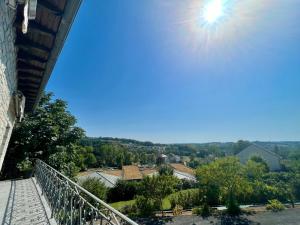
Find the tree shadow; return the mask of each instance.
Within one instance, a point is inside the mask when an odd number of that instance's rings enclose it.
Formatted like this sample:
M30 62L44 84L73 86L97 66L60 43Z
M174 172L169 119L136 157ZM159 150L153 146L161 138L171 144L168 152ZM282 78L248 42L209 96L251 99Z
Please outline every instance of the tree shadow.
M163 225L174 220L173 219L172 217L167 217L167 216L165 217L155 217L147 218L143 218L136 220L138 224L149 225Z
M0 224L3 225L10 225L11 223L12 216L13 206L15 199L15 181L11 180L10 182L11 184L10 189L6 206L2 223Z
M245 217L241 216L236 216L222 215L218 217L218 220L217 225L259 225L261 224L253 221L252 221Z

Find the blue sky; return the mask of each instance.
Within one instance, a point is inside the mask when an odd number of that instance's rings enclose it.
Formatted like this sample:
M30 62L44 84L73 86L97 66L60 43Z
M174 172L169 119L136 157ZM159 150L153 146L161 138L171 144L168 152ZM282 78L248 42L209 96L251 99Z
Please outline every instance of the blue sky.
M150 1L132 0L110 0L102 1L84 0L47 86L47 91L53 91L56 97L68 101L70 111L78 118L78 125L85 129L88 136L104 136L121 137L167 143L222 141L235 141L239 139L256 140L299 140L300 130L300 30L298 22L300 18L300 0L265 0L225 1L223 16L215 24L207 24L203 19L203 5L206 1L190 0L154 0Z

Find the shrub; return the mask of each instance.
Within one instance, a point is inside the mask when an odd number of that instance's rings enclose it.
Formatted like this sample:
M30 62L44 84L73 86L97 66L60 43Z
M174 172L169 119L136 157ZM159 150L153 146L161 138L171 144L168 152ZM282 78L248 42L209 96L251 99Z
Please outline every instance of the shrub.
M234 195L230 193L229 196L229 198L227 204L227 213L231 215L239 215L241 212L241 210L238 203L234 197Z
M17 164L17 167L21 173L23 177L27 178L28 176L29 178L32 172L33 168L32 162L28 159L26 159L21 162Z
M143 196L137 196L136 201L136 205L138 212L139 215L145 217L149 217L154 215L154 211L159 209L160 207L160 203L156 199L148 198L147 198Z
M170 176L173 175L174 171L173 170L170 166L165 165L161 165L159 168L159 174L162 175Z
M272 210L270 211L276 212L284 210L285 207L284 206L279 200L275 199L267 201L269 202L266 207L267 210Z
M184 179L183 178L178 186L178 189L183 190L192 189L197 187L197 183L195 181Z
M88 178L81 182L80 185L81 186L88 191L100 199L105 201L106 199L107 189L104 184L100 179L93 177L92 178ZM82 196L86 198L89 202L93 203L93 199L87 195L86 194L82 194Z
M201 208L199 207L194 208L192 209L192 213L196 215L200 215L201 213Z
M173 214L174 216L178 216L182 214L183 208L182 206L178 205L176 205L173 210Z
M136 194L137 194L138 184L137 182L131 181L118 180L118 181L114 187L110 189L107 195L108 202L112 202L125 201L133 199Z
M124 214L128 215L130 217L136 217L137 215L138 210L136 204L131 204L133 205L126 205L123 207L122 208L120 211Z
M197 207L192 209L192 213L196 215L201 215L203 217L208 217L210 215L211 211L209 205L206 203L204 203L202 207Z
M209 205L206 203L204 203L201 209L201 214L199 214L203 217L208 217L210 214L210 210L211 212Z
M184 209L190 208L196 205L199 205L200 203L200 199L199 190L197 189L188 189L190 190L186 190L180 191L171 195L169 198L171 205L172 209L173 208L177 205L181 205Z

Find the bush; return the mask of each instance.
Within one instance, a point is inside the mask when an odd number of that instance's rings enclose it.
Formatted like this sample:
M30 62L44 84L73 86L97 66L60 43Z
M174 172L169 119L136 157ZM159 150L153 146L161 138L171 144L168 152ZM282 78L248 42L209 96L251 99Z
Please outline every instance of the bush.
M124 214L128 215L130 217L136 217L137 215L138 210L136 204L131 204L133 205L126 205L123 207L122 208L120 211Z
M269 202L266 207L267 210L272 210L270 211L276 212L284 210L285 207L284 206L279 200L275 199L267 201Z
M182 190L193 189L197 187L197 183L195 181L184 179L182 179L180 183L177 187L178 190Z
M26 178L30 177L30 176L32 173L33 167L32 162L28 159L26 159L21 162L17 164L17 167L21 173L24 178Z
M231 215L239 215L241 213L241 209L240 209L239 205L234 197L235 196L231 193L230 192L229 198L227 204L227 213Z
M104 184L100 179L93 177L92 178L88 178L81 182L80 185L81 186L88 191L100 199L105 201L106 199L107 189ZM87 199L90 203L93 203L93 199L87 195L83 193L82 196Z
M139 215L143 217L149 217L154 215L154 211L159 209L160 208L160 204L159 201L155 200L156 199L147 198L143 196L137 196L136 201L136 205L138 212Z
M192 214L199 215L201 214L201 208L199 207L194 208L192 210Z
M210 214L210 210L211 212L209 205L206 203L205 202L201 209L201 214L199 214L203 217L208 217Z
M161 165L159 168L159 175L164 175L169 176L173 175L174 171L173 170L170 166L165 165Z
M201 215L203 217L208 217L210 215L211 211L209 205L206 203L204 203L202 207L197 207L192 209L192 213L196 215Z
M113 202L132 200L137 193L138 185L138 183L133 181L129 181L119 180L114 187L110 189L107 195L108 202Z
M176 205L173 210L173 214L174 216L178 216L182 214L183 208L182 206L178 205Z
M171 208L173 208L177 205L181 205L184 209L190 208L196 205L199 205L200 203L200 199L199 190L197 189L188 189L190 190L185 190L177 192L171 195L169 198L171 204Z

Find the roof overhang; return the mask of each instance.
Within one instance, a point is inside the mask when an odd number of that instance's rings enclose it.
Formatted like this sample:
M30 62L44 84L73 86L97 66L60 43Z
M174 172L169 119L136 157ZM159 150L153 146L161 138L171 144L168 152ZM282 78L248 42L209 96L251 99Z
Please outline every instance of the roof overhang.
M18 90L22 92L26 98L25 112L28 112L34 110L38 103L49 79L57 59L63 47L65 41L82 0L38 0L37 3L36 18L29 21L27 34L22 33L22 26L24 5L18 5L17 10L15 23L16 31L16 40L15 44L17 47L17 61L16 65L18 84Z

